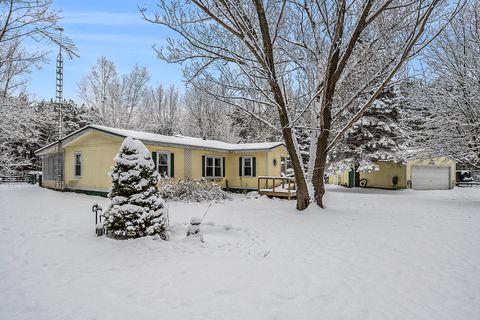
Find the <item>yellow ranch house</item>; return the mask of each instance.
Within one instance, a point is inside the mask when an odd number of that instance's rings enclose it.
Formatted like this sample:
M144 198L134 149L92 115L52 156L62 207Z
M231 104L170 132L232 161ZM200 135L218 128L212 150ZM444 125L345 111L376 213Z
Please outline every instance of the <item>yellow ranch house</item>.
M60 190L80 191L90 193L106 194L111 185L111 180L109 172L114 163L113 158L119 150L121 144L127 136L142 141L151 152L157 169L165 182L169 179L197 179L202 177L216 182L226 189L233 189L252 190L257 188L257 176L280 176L285 169L288 154L285 145L281 142L234 144L211 140L182 136L167 136L137 131L120 129L96 125L89 125L66 136L59 141L46 146L34 152L42 158L42 187Z

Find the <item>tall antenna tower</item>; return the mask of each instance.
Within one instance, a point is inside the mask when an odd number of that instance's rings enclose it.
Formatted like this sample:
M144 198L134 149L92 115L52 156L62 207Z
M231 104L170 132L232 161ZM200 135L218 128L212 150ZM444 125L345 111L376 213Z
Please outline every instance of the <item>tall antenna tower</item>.
M59 119L59 141L62 137L62 130L63 122L62 124L63 112L63 86L63 63L62 48L61 45L59 48L59 52L57 56L56 67L56 102L58 107Z
M60 190L64 187L63 174L64 164L63 166L64 157L61 145L61 139L63 134L62 129L63 125L62 121L63 117L63 106L65 102L63 96L63 82L64 62L62 52L63 49L68 55L71 60L74 56L78 58L77 49L73 41L69 38L63 35L64 28L58 27L54 30L59 32L59 34L50 32L37 28L36 31L47 37L50 41L59 46L59 52L57 56L56 67L56 95L55 100L58 110L58 142L56 147L56 151L54 155L55 170L54 174L55 178L55 189Z
M60 46L59 51L59 52L57 56L56 67L56 102L59 103L63 101L63 62L62 49Z
M59 52L57 56L56 67L56 97L55 101L59 110L59 140L62 136L62 109L64 103L63 94L63 80L64 62L62 52L63 49L71 60L75 57L79 58L78 51L73 41L69 38L63 35L64 30L61 26L54 29L60 33L58 34L47 31L37 28L36 30L55 44L59 46Z

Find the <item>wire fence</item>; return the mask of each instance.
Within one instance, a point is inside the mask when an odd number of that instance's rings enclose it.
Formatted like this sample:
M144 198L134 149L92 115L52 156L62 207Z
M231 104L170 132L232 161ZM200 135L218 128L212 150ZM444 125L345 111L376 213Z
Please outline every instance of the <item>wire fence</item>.
M13 174L6 174L0 175L0 187L4 188L7 187L19 187L29 185L34 185L38 183L39 179L39 175L35 173L15 173Z

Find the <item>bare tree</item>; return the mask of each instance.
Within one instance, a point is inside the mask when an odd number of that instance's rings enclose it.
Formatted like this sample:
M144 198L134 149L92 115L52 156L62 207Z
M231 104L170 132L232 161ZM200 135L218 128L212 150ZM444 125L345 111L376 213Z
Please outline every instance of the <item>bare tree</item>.
M186 135L229 142L233 139L232 131L224 129L230 127L231 119L228 117L230 106L216 99L210 94L194 86L187 89L184 99L184 105L183 128L182 132Z
M90 73L85 76L78 85L78 92L79 96L87 106L95 112L97 120L99 124L116 126L114 125L118 125L118 116L116 113L116 109L120 102L119 100L120 94L119 77L114 63L104 57L98 58L97 65L91 67Z
M31 71L32 66L39 67L41 63L45 62L47 52L41 50L27 51L22 44L23 39L28 38L38 41L43 40L52 41L51 35L58 26L57 24L59 20L58 12L51 8L52 0L0 0L0 96L6 97L23 88L26 81L24 76Z
M137 127L147 131L158 133L158 134L171 135L177 134L181 132L181 99L179 91L173 86L166 88L161 84L156 85L158 86L148 88L144 96L142 108L138 115Z
M135 65L133 70L129 74L122 76L121 89L121 94L122 98L121 105L122 122L124 127L131 127L135 121L135 115L141 106L142 106L143 100L148 91L147 84L150 79L150 76L146 68Z
M457 161L480 169L480 4L472 1L452 22L445 31L436 39L425 53L423 58L426 68L425 80L415 82L411 91L411 106L422 106L418 108L412 107L407 114L407 120L410 128L415 128L410 133L410 137L417 148L418 153L435 156L442 155L448 155Z
M56 28L59 17L58 12L51 8L53 0L0 0L0 6L1 10L0 15L0 44L17 39L28 37L38 40L45 37L45 34L51 32Z
M5 43L5 44L0 47L0 96L5 97L12 95L12 94L22 92L25 88L25 84L28 82L25 76L31 72L32 66L39 67L41 62L45 62L44 56L44 52L39 51L32 53L27 52L21 44L19 38Z
M78 92L79 96L88 107L95 113L94 117L97 123L109 126L125 128L131 128L137 125L138 113L144 102L145 96L147 92L147 84L150 78L148 71L145 67L140 67L136 65L131 72L120 77L117 72L115 64L102 56L81 81L78 86Z
M168 27L180 35L180 39L169 39L166 52L157 48L160 58L173 63L187 63L185 69L187 80L196 82L200 79L208 84L222 85L225 89L222 94L211 92L217 99L242 107L237 101L254 99L258 104L277 110L280 127L275 126L267 119L259 119L276 130L281 132L290 156L297 184L297 210L305 209L312 200L322 207L324 191L323 179L328 153L350 127L360 119L386 85L392 80L406 62L424 48L442 27L442 20L447 20L458 11L459 6L453 6L450 1L424 0L407 2L398 0L328 1L313 0L269 1L180 0L168 1L160 0L156 14L149 15L146 8L141 8L144 19ZM306 116L312 117L314 126L311 131L309 170L303 170L294 126L299 119ZM341 121L344 110L368 93L366 100L347 121ZM295 106L292 102L303 100L289 95L293 92L298 92L307 104ZM293 84L298 90L286 90L286 84ZM203 90L209 91L210 85L203 85ZM258 119L257 114L250 114Z
M11 94L26 83L25 79L17 80L30 72L32 67L40 67L41 63L45 62L48 51L42 50L28 50L23 46L22 41L28 38L37 41L45 41L60 46L69 57L78 56L76 47L72 40L62 34L63 28L58 25L60 18L58 12L52 8L53 0L0 0L0 95L5 97Z

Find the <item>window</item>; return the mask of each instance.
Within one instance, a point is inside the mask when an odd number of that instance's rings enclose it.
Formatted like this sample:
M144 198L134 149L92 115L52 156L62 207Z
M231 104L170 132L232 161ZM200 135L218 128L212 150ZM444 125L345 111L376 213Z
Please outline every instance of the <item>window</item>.
M252 176L252 168L253 164L252 157L242 157L242 167L243 169L242 176Z
M205 176L208 177L222 177L223 168L222 157L218 157L206 156L205 159Z
M162 178L167 178L169 177L170 167L170 153L168 152L157 152L157 161L158 161L157 165L157 169L159 173Z
M239 157L239 176L242 177L242 176L249 177L255 177L256 175L256 157L250 156L246 156L242 157Z
M76 177L80 177L82 172L82 162L81 153L78 153L78 152L74 154L74 163L75 169L74 167L75 175Z
M289 176L293 176L293 169L290 158L288 157L281 157L281 162L280 160L281 168L281 175L282 177Z

